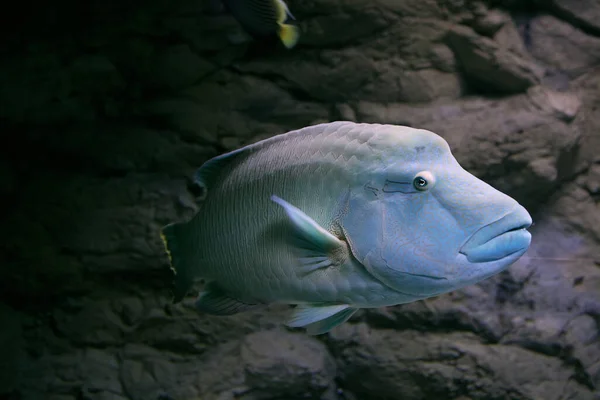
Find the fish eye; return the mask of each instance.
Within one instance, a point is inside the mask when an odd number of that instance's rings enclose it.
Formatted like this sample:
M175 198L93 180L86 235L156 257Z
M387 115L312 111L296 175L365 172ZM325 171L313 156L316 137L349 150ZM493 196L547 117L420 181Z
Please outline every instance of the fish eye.
M424 190L426 188L428 184L427 180L422 177L419 176L414 179L414 187L420 190Z
M421 171L423 172L419 172L413 180L413 186L419 191L424 191L429 189L433 186L435 182L435 178L430 172L426 171Z

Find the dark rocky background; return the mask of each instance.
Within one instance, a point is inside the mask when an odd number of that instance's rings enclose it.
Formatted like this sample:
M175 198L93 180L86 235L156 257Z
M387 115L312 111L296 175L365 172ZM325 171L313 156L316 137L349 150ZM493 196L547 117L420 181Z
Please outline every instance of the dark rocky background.
M291 400L295 399L400 400L600 399L600 67L600 4L599 0L495 1L443 0L293 0L288 1L304 33L298 47L288 52L275 42L249 42L231 16L215 13L199 0L101 1L60 0L42 3L31 0L15 3L1 11L0 120L3 144L0 148L0 268L0 399L5 400ZM285 308L221 318L198 315L187 306L170 304L170 273L158 237L158 228L196 210L188 175L206 159L246 143L311 124L340 119L409 125L433 130L448 139L459 161L469 170L521 201L534 214L533 243L528 255L500 276L457 292L413 304L363 312L329 335L315 338L280 327Z

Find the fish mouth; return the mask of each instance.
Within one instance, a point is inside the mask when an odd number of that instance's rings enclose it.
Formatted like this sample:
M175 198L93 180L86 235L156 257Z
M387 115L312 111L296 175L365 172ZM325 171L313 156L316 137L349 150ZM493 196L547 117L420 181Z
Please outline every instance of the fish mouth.
M519 205L512 211L501 218L489 224L484 226L475 232L461 248L459 252L465 256L469 262L478 263L496 261L512 256L519 252L524 253L528 248L531 242L531 234L526 230L531 226L532 222L531 216L523 207Z

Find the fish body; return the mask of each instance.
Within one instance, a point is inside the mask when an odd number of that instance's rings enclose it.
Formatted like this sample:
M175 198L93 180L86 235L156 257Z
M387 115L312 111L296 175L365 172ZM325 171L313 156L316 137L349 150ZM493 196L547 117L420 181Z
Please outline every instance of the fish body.
M282 303L298 305L287 325L306 327L310 334L323 333L348 319L357 309L396 305L430 297L474 283L500 272L518 259L528 248L532 236L525 230L531 223L530 214L514 200L493 188L461 168L444 140L432 132L400 126L336 122L312 126L277 136L209 160L196 172L196 182L205 189L206 195L197 214L188 222L169 225L162 231L175 273L175 299L179 300L186 294L195 278L203 277L208 283L195 304L203 312L225 315L243 311L263 304Z
M246 31L255 36L267 36L276 34L282 42L287 48L291 48L295 46L299 38L299 31L297 27L286 22L289 18L294 19L294 18L284 0L223 0L227 8L234 17L242 26Z

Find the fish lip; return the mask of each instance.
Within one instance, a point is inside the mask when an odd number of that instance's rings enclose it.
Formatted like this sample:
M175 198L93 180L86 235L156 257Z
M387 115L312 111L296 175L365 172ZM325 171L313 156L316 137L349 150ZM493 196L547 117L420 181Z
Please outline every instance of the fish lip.
M526 231L532 224L532 219L528 212L521 206L517 206L515 209L489 224L483 226L473 233L460 249L459 253L469 257L469 253L491 241L506 235L523 233L523 237L530 239L530 234ZM510 250L495 259L489 259L485 261L493 261L508 257L523 250L529 246L529 240L525 240L521 246L515 246Z

